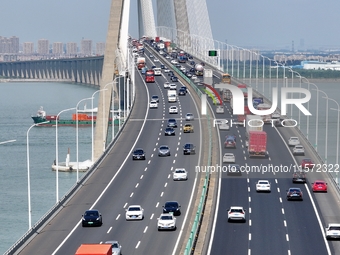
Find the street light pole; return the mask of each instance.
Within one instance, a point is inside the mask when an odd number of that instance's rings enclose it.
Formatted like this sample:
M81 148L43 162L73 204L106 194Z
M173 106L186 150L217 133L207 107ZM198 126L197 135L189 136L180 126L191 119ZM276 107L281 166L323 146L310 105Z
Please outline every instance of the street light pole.
M318 91L321 92L325 95L324 99L326 99L326 130L325 147L325 163L327 164L328 153L327 149L328 143L328 96L324 91L320 90Z
M75 110L77 108L73 107L75 108L70 108L60 111L57 116L56 121L56 203L58 203L59 199L59 186L58 175L59 169L58 152L58 123L59 115L64 112L71 110Z
M29 229L31 229L32 223L32 213L31 206L30 183L30 167L29 144L29 131L35 126L39 126L37 125L48 123L48 121L47 121L36 124L31 125L27 132L26 136L27 138L27 158L27 167L28 185L28 211L29 225ZM7 142L11 142L16 140L12 140L11 141L7 141Z

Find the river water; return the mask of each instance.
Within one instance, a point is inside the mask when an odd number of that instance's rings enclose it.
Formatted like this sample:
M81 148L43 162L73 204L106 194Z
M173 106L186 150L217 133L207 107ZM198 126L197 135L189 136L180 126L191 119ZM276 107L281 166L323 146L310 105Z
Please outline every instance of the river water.
M42 106L48 115L56 115L62 110L75 107L81 99L92 97L96 89L85 85L61 83L31 82L21 82L19 83L0 83L0 142L11 140L17 140L13 143L0 144L0 193L1 203L0 216L3 220L3 225L0 229L0 254L2 254L26 232L29 227L28 218L27 137L28 130L33 123L30 115L36 115L37 110ZM31 185L32 225L40 219L56 202L56 172L51 170L51 166L56 156L56 127L33 127L28 134L29 160ZM76 127L58 127L58 154L59 162L65 162L68 149L70 150L70 161L76 162ZM79 162L91 159L92 139L91 127L83 127L78 129L79 149ZM76 183L76 172L59 172L59 199ZM60 114L61 119L71 119L73 111L67 111ZM87 108L91 108L91 100L80 103L79 110L86 104ZM94 98L94 106L97 106L98 92Z
M36 82L23 82L21 83L0 83L0 142L11 140L17 141L6 144L0 144L0 183L1 187L0 196L0 217L4 220L0 232L0 255L4 252L24 234L28 229L27 155L27 131L33 123L30 115L35 115L37 110L42 106L48 115L56 115L62 110L75 107L81 99L91 97L96 88L76 84ZM55 127L33 127L28 134L29 140L32 218L32 225L40 219L56 202L56 173L50 169L56 155ZM70 149L70 161L76 161L76 131L74 127L58 127L58 157L60 162L65 161L66 155ZM335 163L336 157L336 140L337 112L329 109L328 138L328 163ZM318 150L321 156L325 159L325 135L326 101L320 93L319 99L318 140ZM79 161L84 161L91 158L92 139L91 132L91 127L84 127L79 129ZM340 82L334 81L317 81L313 82L330 97L340 102ZM59 172L59 199L76 183L76 173L67 173ZM309 120L309 135L311 143L315 145L316 135L316 92L312 90L312 98L310 102L310 110L312 114ZM301 130L306 134L306 127L307 119L304 115L300 120ZM259 83L258 88L261 93L264 87L264 94L268 96L268 84ZM72 111L61 113L60 118L71 118ZM298 120L298 111L293 108L293 118ZM337 108L334 103L330 103L329 108ZM97 106L98 92L93 105ZM87 101L87 108L91 108L91 102ZM83 107L82 103L79 108Z

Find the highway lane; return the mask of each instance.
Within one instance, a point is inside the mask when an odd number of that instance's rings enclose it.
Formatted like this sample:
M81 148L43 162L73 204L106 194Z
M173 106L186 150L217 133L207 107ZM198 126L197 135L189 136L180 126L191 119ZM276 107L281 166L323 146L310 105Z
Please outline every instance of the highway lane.
M168 233L158 233L156 226L156 219L162 211L161 206L167 200L178 200L182 205L182 215L178 217L178 226L180 227L184 219L194 180L195 174L192 170L198 163L199 154L186 156L182 155L182 141L193 141L199 150L200 131L198 121L194 121L196 133L188 134L178 134L174 137L164 137L162 123L163 113L165 119L171 116L166 112L169 104L165 101L166 109L164 114L161 107L156 110L149 111L149 117L144 128L146 134L140 138L136 145L145 148L147 155L147 161L132 161L130 155L119 173L98 202L95 207L100 210L103 215L103 226L99 228L84 228L77 226L72 234L55 254L72 254L81 243L88 242L95 243L115 239L121 241L125 253L138 254L144 252L152 253L159 249L163 254L165 249L171 251L175 245L179 231ZM86 183L82 190L74 197L81 198L75 202L68 204L66 208L78 206L81 208L74 208L66 213L61 212L49 225L43 232L45 237L54 240L54 244L61 243L70 230L79 220L82 213L91 206L100 192L107 184L119 167L123 165L124 156L128 154L132 144L136 137L135 132L141 129L142 114L132 116L133 127L123 131L122 138L117 142L118 146L113 149L98 171L93 175L102 175L100 182L91 179L91 183ZM25 249L22 254L32 254L32 251L41 254L48 254L57 247L50 242L44 242L41 235L39 239L35 238ZM145 209L145 219L140 222L126 222L124 208L131 204L141 204ZM171 178L172 167L183 166L189 170L189 180L185 182L174 182ZM172 150L179 151L168 158L159 158L153 150L162 142L167 142ZM142 89L136 87L138 95L143 95L137 99L144 99L141 104L136 104L137 112L145 111L147 98ZM193 112L195 108L188 94L181 102L181 108ZM159 92L159 87L155 84L148 84L149 95ZM151 240L157 240L157 245L153 246ZM90 186L95 186L95 190L89 190ZM41 244L38 248L34 244ZM50 235L53 231L56 235ZM63 225L64 221L68 223ZM61 222L57 221L62 218Z
M313 253L316 251L320 254L327 254L327 252L315 213L304 186L300 185L305 195L303 202L289 202L285 200L287 188L297 185L292 185L292 172L287 173L268 173L262 174L254 173L244 174L236 180L230 178L224 173L222 174L221 187L221 194L219 203L217 223L212 244L211 254L273 254L304 254ZM223 149L222 154L227 151L235 153L237 163L241 165L258 166L271 164L288 166L295 163L283 142L278 142L280 139L275 128L264 126L269 138L267 146L269 154L269 158L261 159L253 158L249 159L246 153L246 148L240 142L244 142L245 127L231 127L230 133L235 133L238 137L237 149ZM247 211L247 224L227 223L227 214L226 209L234 205L239 205L249 210ZM255 189L255 185L258 179L269 179L272 184L272 192L268 194L256 193ZM224 142L224 135L225 131L221 131L221 142ZM225 115L227 118L231 118L229 109ZM309 235L313 232L313 238ZM245 245L247 240L248 246Z

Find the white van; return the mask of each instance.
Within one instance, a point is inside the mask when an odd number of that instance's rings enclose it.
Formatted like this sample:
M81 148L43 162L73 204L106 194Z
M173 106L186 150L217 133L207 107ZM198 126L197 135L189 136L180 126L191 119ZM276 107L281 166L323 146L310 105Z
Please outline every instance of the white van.
M162 68L156 68L152 69L154 70L154 75L156 76L160 76L162 74L161 69Z

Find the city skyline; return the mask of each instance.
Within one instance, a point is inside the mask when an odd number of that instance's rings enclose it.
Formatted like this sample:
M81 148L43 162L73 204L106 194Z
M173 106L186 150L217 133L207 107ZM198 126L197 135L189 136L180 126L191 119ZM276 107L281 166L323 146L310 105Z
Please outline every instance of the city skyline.
M217 0L208 0L207 6L214 39L223 42L241 47L248 47L281 49L294 48L298 50L303 48L307 49L314 48L339 48L340 35L332 29L332 24L337 24L337 14L332 14L335 10L340 9L340 2L335 1L324 3L314 0L301 0L297 1L289 0L282 2L270 2L263 0L252 2L244 0L224 2ZM2 21L0 25L1 35L5 37L17 36L21 38L22 42L35 42L42 38L47 38L52 42L79 42L84 38L90 38L95 42L105 42L106 38L111 0L103 0L99 6L95 1L83 0L70 1L62 0L56 2L43 2L35 0L27 2L22 0L18 2L10 1L2 2ZM137 2L131 1L129 32L134 38L138 36L137 13ZM10 22L13 18L14 11L16 15L15 22ZM153 0L154 10L156 10L156 0Z

